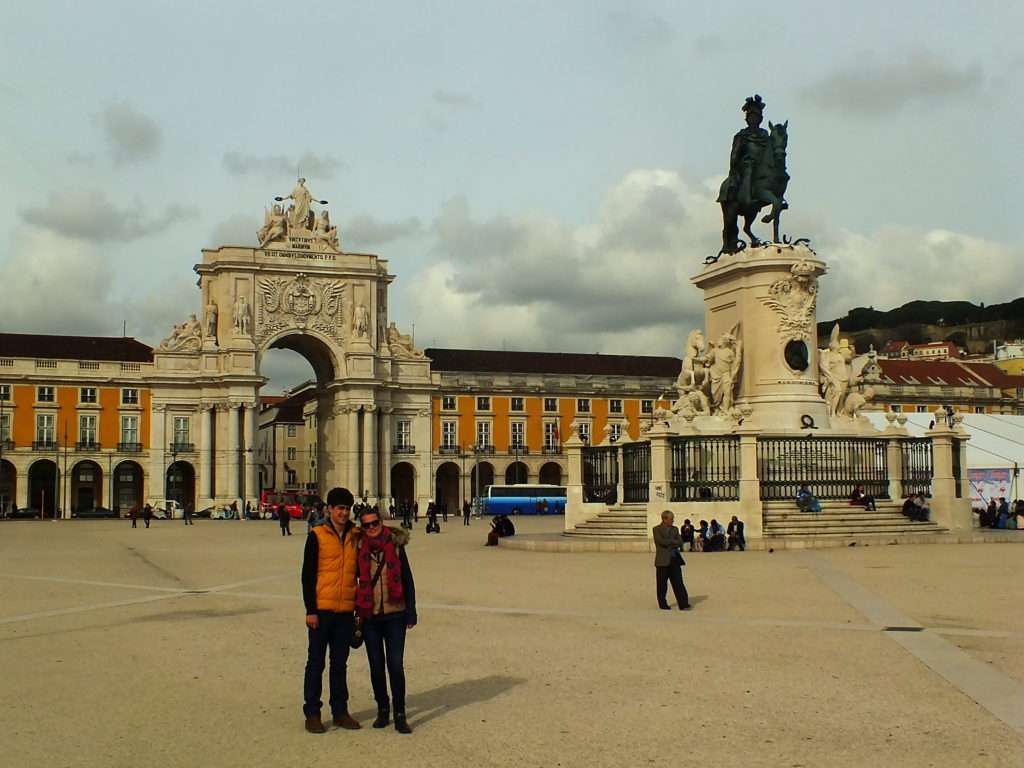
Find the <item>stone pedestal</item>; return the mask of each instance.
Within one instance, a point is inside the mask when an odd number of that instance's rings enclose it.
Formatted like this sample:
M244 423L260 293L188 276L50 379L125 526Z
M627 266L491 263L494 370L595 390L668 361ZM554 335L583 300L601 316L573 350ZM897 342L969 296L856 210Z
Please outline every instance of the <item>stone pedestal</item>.
M738 325L743 349L737 403L740 407L749 406L752 410L742 426L764 432L782 433L807 431L800 419L808 415L819 429L831 427L827 407L819 393L816 309L817 278L825 273L826 265L807 246L772 245L723 256L719 261L704 268L691 282L704 292L706 338L710 344Z
M925 434L932 439L933 451L933 475L931 487L932 497L930 501L932 521L952 531L970 530L973 526L970 496L965 479L967 469L965 460L965 445L968 435L961 430L950 429L947 425L938 425ZM957 479L954 469L954 451L960 451L959 464L961 477Z

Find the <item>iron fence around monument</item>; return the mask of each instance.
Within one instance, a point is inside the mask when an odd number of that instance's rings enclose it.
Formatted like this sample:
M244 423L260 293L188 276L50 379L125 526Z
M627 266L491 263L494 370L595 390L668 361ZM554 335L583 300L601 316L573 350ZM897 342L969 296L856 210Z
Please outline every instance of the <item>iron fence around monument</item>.
M623 479L623 489L624 503L645 503L649 501L649 487L651 472L651 449L650 442L622 443Z
M952 438L952 471L955 487L955 498L962 498L962 474L961 451L961 440L958 438Z
M618 468L618 448L614 446L603 446L601 447L583 447L582 452L583 494L584 502L600 502L611 505L617 502Z
M931 495L931 484L934 471L933 464L933 447L931 438L914 438L900 440L901 464L902 469L901 494L904 498L916 494Z
M733 501L739 499L740 459L740 441L738 436L702 436L698 437L670 437L671 467L670 502L694 502Z
M760 437L757 442L758 474L761 500L794 500L801 486L805 485L819 499L848 499L857 485L863 486L865 494L878 498L889 498L886 441L863 438L827 437Z

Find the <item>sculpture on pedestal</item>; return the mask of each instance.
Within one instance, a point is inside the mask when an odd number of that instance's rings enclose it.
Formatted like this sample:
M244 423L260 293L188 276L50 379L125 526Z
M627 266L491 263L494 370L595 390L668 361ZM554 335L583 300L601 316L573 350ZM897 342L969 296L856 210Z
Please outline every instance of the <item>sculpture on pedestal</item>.
M215 346L217 342L218 308L215 302L211 300L207 305L205 314L206 322L206 336Z
M269 210L265 210L264 224L258 231L257 235L260 249L278 243L286 249L313 251L324 253L340 252L340 243L337 228L331 224L330 217L326 210L321 210L318 216L311 207L315 203L326 206L327 200L316 200L305 185L306 179L300 177L291 193L287 196L274 197L275 202ZM293 201L286 210L282 204L287 200Z
M195 314L191 314L185 323L174 326L170 335L160 343L157 350L165 352L197 352L201 349L202 337L202 326Z
M275 204L271 210L265 210L265 218L264 225L258 232L258 241L261 248L270 242L286 236L286 219L283 208L280 204Z
M828 406L830 416L837 417L851 411L854 416L862 405L848 408L846 401L851 394L850 387L860 382L860 376L854 374L852 363L854 352L853 346L842 345L839 338L840 330L839 324L835 323L831 334L828 348L819 350L819 370L821 378L821 393Z
M249 304L247 298L243 295L239 295L235 302L233 309L233 326L235 334L244 336L248 336L250 332L251 316Z
M424 353L420 350L416 350L411 336L400 332L393 321L388 325L386 337L387 342L393 356L421 359L425 357Z
M322 242L334 250L340 251L340 244L337 232L337 227L331 225L328 212L325 208L318 217L315 217L314 230L314 235L318 241Z
M739 325L737 324L732 330L722 335L713 349L708 352L706 365L710 382L712 412L731 415L736 391L739 380L739 371L742 359L742 343L739 337Z
M784 198L790 176L786 169L786 155L788 143L788 121L780 124L769 124L770 133L761 127L765 105L760 95L747 98L743 107L747 126L734 136L730 158L729 175L722 183L717 201L721 205L723 216L723 236L722 247L718 255L735 253L747 246L739 240L738 217L744 217L744 230L753 248L762 244L751 230L751 225L761 208L770 205L772 211L761 220L765 223L773 222L773 241L779 242L779 219L782 211L789 207ZM717 256L708 260L716 261Z
M369 333L369 328L370 316L366 305L362 303L358 303L355 307L353 320L355 335L358 338L366 338Z
M740 338L740 326L738 322L731 330L723 334L713 346L707 348L703 333L699 330L692 331L688 334L682 368L676 384L676 401L671 410L658 415L680 415L690 421L698 414L708 414L734 420L740 419L734 404L739 382L739 372L742 362L742 342Z
M287 212L287 220L290 228L305 229L312 229L313 219L311 208L313 197L305 185L306 178L300 177L292 191L287 197L276 197L275 200L282 201L288 199L293 201ZM324 203L327 201L319 201Z

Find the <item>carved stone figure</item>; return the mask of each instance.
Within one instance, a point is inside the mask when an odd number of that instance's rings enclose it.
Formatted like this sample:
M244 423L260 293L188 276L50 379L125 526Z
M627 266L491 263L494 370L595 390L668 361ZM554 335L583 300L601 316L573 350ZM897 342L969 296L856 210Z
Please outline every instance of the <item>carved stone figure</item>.
M234 304L233 311L233 324L234 332L238 335L247 336L250 334L251 320L251 316L249 304L245 295L239 295Z
M262 278L257 281L257 342L286 328L311 328L340 341L344 336L344 324L341 318L342 297L347 285L340 280L317 280L300 273L293 278L274 277Z
M690 332L687 337L681 371L676 382L677 398L670 412L677 414L688 408L696 412L710 413L708 394L710 381L706 366L706 340L701 330L697 329Z
M288 210L287 217L289 227L295 229L311 229L312 221L311 203L313 202L313 197L305 185L306 179L301 176L289 196L281 199L291 199L293 203Z
M765 304L778 314L778 330L780 341L809 341L815 329L815 309L817 290L817 279L814 266L806 260L802 260L791 267L791 278L776 280L769 288L769 296L764 299Z
M205 313L206 323L206 334L207 338L212 340L215 345L217 342L218 316L218 308L215 302L211 300L207 305Z
M318 217L315 217L314 226L314 237L332 249L340 252L340 244L337 232L337 227L331 225L328 212L325 208Z
M196 352L200 350L202 342L202 326L195 314L191 314L185 323L174 326L170 335L158 345L158 350L166 352Z
M264 247L269 243L284 237L286 233L286 219L283 208L280 204L275 204L271 210L265 210L265 218L264 225L258 232L258 237L259 247Z
M819 370L821 378L821 393L828 406L830 415L834 417L844 413L845 403L851 387L859 381L859 377L855 376L852 369L853 348L849 346L841 346L839 337L840 331L838 322L832 329L828 348L819 350Z
M424 353L416 349L411 336L400 332L393 321L387 326L387 342L393 355L397 357L401 357L424 358Z
M848 393L844 401L842 408L842 415L848 418L855 419L860 415L860 411L875 397L875 390L871 387L865 387L862 392L853 391Z
M708 376L710 380L711 404L713 413L731 416L737 387L739 382L739 371L742 360L742 343L739 336L740 328L738 323L732 330L723 334L713 348L708 352L707 359Z
M356 337L361 338L367 338L369 331L370 314L364 303L360 303L355 306L353 322Z
M764 221L774 221L774 239L778 241L778 217L788 206L783 198L790 178L786 170L786 154L788 142L788 122L771 126L772 134L761 128L765 104L759 94L747 98L743 107L747 126L734 136L730 158L729 174L722 184L718 198L723 214L723 243L720 253L734 253L746 246L739 241L738 216L744 216L744 230L753 247L762 243L751 231L751 225L759 210L766 205L772 205L772 213Z

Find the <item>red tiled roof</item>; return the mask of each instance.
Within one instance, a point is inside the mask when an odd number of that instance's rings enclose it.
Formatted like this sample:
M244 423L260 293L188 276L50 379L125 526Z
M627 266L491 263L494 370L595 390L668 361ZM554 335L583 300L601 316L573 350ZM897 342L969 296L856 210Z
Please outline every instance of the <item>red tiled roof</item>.
M131 337L99 337L34 334L0 333L0 357L135 362L153 362L153 349Z
M538 352L473 350L430 348L425 350L425 354L432 361L431 370L491 373L611 375L619 376L676 378L681 370L682 360L672 357Z
M992 363L958 361L958 365L969 370L978 377L1001 389L1008 389L1024 387L1024 375L1011 375Z
M877 362L881 366L883 375L891 379L894 384L908 386L922 385L933 386L995 386L961 363L947 360L911 360L878 358ZM995 367L987 363L986 369Z
M310 400L317 396L319 390L314 386L309 386L289 396L281 397L278 402L270 407L276 408L274 422L303 423L303 406Z

